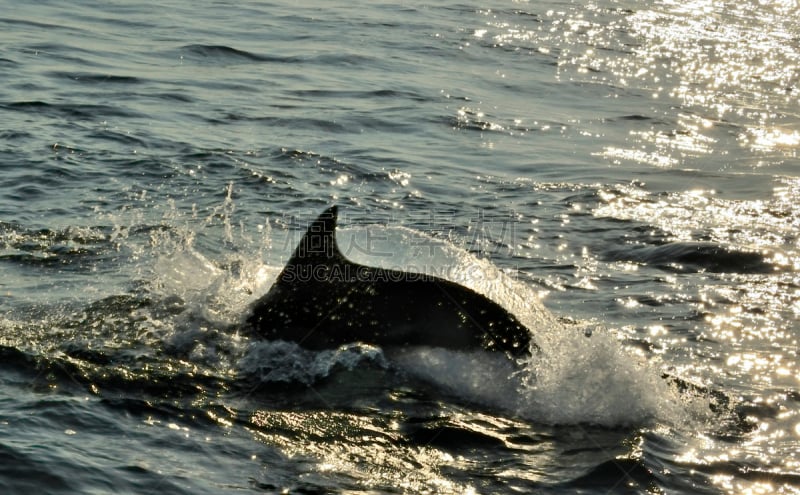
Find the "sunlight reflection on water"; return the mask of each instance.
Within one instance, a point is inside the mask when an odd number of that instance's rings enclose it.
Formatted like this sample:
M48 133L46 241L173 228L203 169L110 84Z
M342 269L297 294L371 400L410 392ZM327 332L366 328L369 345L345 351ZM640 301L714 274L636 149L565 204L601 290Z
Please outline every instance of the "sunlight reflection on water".
M712 152L725 153L739 146L762 152L779 150L793 157L800 139L793 127L798 117L783 113L779 109L797 105L800 91L797 86L800 57L794 32L798 9L797 2L741 2L735 6L716 0L698 0L690 2L666 1L648 5L620 16L618 11L590 4L586 9L576 10L560 20L553 20L550 31L541 30L537 42L560 44L559 74L565 80L618 87L656 100L663 98L678 102L682 111L674 129L657 129L631 135L631 149L607 148L603 154L610 159L623 159L662 167L680 164L684 155L694 156ZM508 32L498 38L499 42L527 42L532 34L508 27ZM738 128L731 137L729 130L731 124Z

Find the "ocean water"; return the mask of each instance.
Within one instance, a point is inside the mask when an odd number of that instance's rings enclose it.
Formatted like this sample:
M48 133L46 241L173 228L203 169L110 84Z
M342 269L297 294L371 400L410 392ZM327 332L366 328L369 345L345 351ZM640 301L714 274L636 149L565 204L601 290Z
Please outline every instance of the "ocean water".
M800 238L800 8L796 1L671 0L368 2L191 2L172 0L157 5L133 2L0 2L0 493L588 493L800 493ZM260 341L239 331L251 303L266 292L310 221L329 204L340 205L339 239L348 257L364 263L441 275L486 294L525 321L542 353L520 364L481 352L457 352L419 346L392 355L370 342L314 353L290 343Z

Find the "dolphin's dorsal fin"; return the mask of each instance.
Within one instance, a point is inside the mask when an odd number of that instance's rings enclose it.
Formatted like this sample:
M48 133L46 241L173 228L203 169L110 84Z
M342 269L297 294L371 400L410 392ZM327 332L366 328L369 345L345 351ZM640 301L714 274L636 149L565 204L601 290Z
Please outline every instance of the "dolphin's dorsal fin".
M337 206L333 205L322 212L315 221L311 223L280 276L279 280L284 281L287 274L294 274L305 273L313 276L314 267L322 265L331 266L347 262L339 249L336 240L335 232L337 220Z

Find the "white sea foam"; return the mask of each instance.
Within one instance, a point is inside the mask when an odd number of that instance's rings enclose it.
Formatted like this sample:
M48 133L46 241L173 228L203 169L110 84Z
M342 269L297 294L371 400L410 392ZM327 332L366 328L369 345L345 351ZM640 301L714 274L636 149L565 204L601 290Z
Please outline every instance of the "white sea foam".
M239 362L239 371L246 376L257 376L262 382L298 382L309 385L328 376L336 369L352 370L361 365L370 365L385 368L387 363L380 348L358 343L344 345L335 349L316 351L307 350L292 342L278 341L252 342Z
M643 359L634 357L610 334L597 332L590 339L582 335L564 337L560 345L543 350L518 367L503 355L486 353L481 351L465 352L423 347L407 350L393 357L393 362L405 372L440 386L449 394L502 410L519 417L548 424L597 424L610 427L661 424L676 424L705 419L709 413L707 400L680 393L661 377L655 366Z
M531 330L538 349L533 349L532 356L518 367L501 355L478 352L461 352L421 347L393 356L405 371L435 383L467 399L498 407L522 417L552 424L588 423L615 426L655 423L679 423L706 416L708 412L708 401L680 393L662 378L657 365L624 346L610 330L598 328L590 332L580 325L565 325L553 316L541 303L536 289L517 280L485 259L480 259L452 245L410 230L389 228L372 239L383 239L386 245L376 245L377 252L395 250L398 254L384 259L405 269L434 268L433 272L481 293L510 310ZM397 248L409 244L426 246L423 250ZM372 263L381 264L380 256Z

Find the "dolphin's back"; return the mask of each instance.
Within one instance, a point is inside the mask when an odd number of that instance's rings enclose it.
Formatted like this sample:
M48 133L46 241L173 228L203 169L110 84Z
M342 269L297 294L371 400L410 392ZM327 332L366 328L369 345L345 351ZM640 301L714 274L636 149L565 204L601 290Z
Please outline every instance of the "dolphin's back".
M289 261L268 293L256 302L248 322L263 338L292 341L310 349L333 348L349 342L372 343L383 347L421 345L456 349L482 349L504 351L514 356L528 354L531 334L515 317L495 302L467 288L446 280L426 275L364 266L347 260L337 246L335 235L337 208L333 206L325 211L312 223Z

